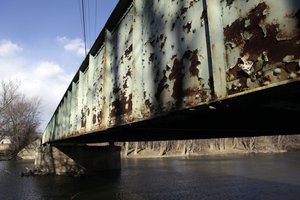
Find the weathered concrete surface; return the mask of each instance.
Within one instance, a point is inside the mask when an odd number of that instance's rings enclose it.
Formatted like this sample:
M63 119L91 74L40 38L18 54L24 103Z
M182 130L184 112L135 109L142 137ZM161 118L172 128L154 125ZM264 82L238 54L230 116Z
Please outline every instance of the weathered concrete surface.
M46 175L51 174L60 175L64 175L70 173L76 173L80 170L79 166L76 165L75 162L66 155L61 152L56 148L49 145L45 146L41 146L39 147L37 156L35 160L35 171L37 171L41 174Z
M41 139L38 139L34 141L28 145L20 151L18 152L17 157L24 160L35 160L37 156L38 152L38 149L41 144Z
M40 146L35 162L35 171L41 174L70 175L80 175L88 173L96 173L100 171L107 170L118 170L121 168L120 155L120 147L110 146L62 146L56 147L48 145L44 146Z
M121 165L120 156L121 147L115 146L58 146L57 148L62 152L69 156L72 159L76 162L76 164L83 168L86 173L93 173L101 171L110 170L119 170L121 169Z

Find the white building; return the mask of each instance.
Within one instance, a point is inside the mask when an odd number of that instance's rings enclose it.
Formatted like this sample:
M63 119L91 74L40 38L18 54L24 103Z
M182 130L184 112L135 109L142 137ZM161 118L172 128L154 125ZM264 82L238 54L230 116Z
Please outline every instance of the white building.
M0 144L11 144L11 142L10 137L6 136L4 137L0 140Z

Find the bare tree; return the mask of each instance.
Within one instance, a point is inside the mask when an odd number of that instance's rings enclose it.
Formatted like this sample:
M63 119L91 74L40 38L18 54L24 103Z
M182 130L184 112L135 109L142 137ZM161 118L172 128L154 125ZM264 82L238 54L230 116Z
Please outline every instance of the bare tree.
M3 81L1 83L0 103L0 114L18 97L18 95L17 91L19 87L19 84L15 84L14 82L10 81L7 82Z
M11 81L6 82L2 81L1 83L0 94L0 137L4 135L6 124L7 126L7 120L5 117L5 112L13 101L18 98L18 95L17 90L19 86L18 84L15 84Z
M28 99L22 94L18 91L19 85L11 81L1 83L0 94L0 136L3 135L10 137L12 144L12 150L15 154L21 149L28 144L37 137L37 129L40 123L40 117L39 119L40 111L40 100L36 98L32 99Z

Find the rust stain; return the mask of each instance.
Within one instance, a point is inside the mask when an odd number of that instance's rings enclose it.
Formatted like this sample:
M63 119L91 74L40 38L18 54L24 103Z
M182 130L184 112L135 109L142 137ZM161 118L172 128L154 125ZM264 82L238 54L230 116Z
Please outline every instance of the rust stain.
M236 78L246 77L250 76L242 70L239 66L239 64L243 64L243 60L242 62L241 58L239 58L236 64L233 68L229 69L229 75L230 75Z
M93 123L94 125L97 121L97 117L95 113L93 116L92 122L93 120Z
M176 59L175 59L173 63L173 68L172 66L171 72L169 76L170 81L171 80L175 80L173 88L173 92L171 96L176 100L178 105L181 102L177 100L179 100L182 98L183 94L182 88L183 86L183 80L184 74L182 72L182 62L180 60Z
M299 70L299 66L294 60L300 60L300 28L292 36L279 40L278 38L282 33L279 25L274 22L270 24L266 23L266 19L268 14L269 8L265 2L261 2L257 6L253 8L245 18L240 18L224 28L224 32L226 48L240 48L240 57L235 65L229 69L227 81L231 81L233 79L239 79L239 85L232 88L229 94L239 92L249 88L246 81L250 78L252 82L256 82L257 85L262 86L269 84L272 80L277 81L269 77L264 75L263 71L272 69L279 65L284 67L285 73L294 73ZM248 74L240 69L239 65L244 63L240 59L246 55L248 56L247 60L253 62L252 74ZM285 63L284 61L287 56L294 58L291 62ZM299 11L297 11L294 16L298 21L298 27L299 25ZM283 75L278 81L287 79Z
M131 44L125 51L125 56L128 57L130 53L131 53L133 49L133 45Z
M225 42L232 42L236 45L242 47L241 56L242 56L248 53L250 56L249 60L256 61L259 56L265 51L268 53L269 60L271 63L278 62L282 62L283 58L287 55L293 55L299 58L300 56L300 46L299 41L300 39L299 30L296 36L287 40L282 40L278 41L276 37L279 33L279 24L266 24L265 22L266 16L264 12L268 7L265 2L262 2L249 12L249 14L246 18L238 19L229 26L224 28ZM244 39L243 36L244 30L252 34L252 36L248 39ZM246 20L250 21L250 23L246 28L245 25ZM264 31L262 26L264 26Z
M190 68L189 70L192 76L197 76L198 78L199 71L198 66L202 63L199 61L198 54L198 50L194 50L190 56L190 59L191 63Z
M151 53L149 57L149 61L152 62L154 61L155 54L153 53Z
M128 87L127 82L127 78L124 82L123 87L123 89L127 89Z
M113 93L115 93L115 94L119 92L121 89L122 88L116 87L113 88Z
M125 92L120 92L119 96L120 97L113 102L112 103L112 109L110 113L110 116L111 118L116 117L126 114L126 115L130 115L132 112L132 94L130 94L127 98Z
M243 53L249 52L252 57L253 60L256 60L259 55L260 54L264 51L267 50L269 57L270 61L277 62L282 62L283 58L287 55L294 55L294 56L299 58L300 56L300 44L296 44L298 43L296 42L300 40L300 38L299 34L297 37L290 39L292 40L279 41L275 38L278 32L278 25L268 25L267 28L268 33L267 37L263 37L263 33L260 34L262 35L255 35L253 39L254 40L250 40L245 44Z
M81 110L81 127L84 128L86 127L86 106L84 106Z
M241 77L243 78L239 79L239 82L242 89L248 88L247 82L247 78L245 77Z
M187 50L184 54L182 60L183 62L183 59L187 59L190 60L191 64L189 68L189 71L192 76L194 76L198 77L199 71L198 67L201 63L198 57L198 51L197 49L193 51L189 50Z
M166 84L168 78L170 81L174 80L174 84L172 90L172 94L171 96L176 100L176 104L178 107L182 101L184 96L188 96L195 93L187 89L183 92L183 80L185 75L184 72L184 68L189 67L189 71L191 76L195 76L198 77L199 75L199 71L198 67L201 63L199 60L198 54L198 50L197 49L193 51L189 50L185 51L181 59L175 58L178 56L174 55L172 56L171 60L173 60L173 65L171 68L167 65L162 78L159 83L157 89L156 95L156 99L159 99L161 94L163 90L169 87L170 86ZM184 66L184 62L185 60L189 60L190 62L190 66ZM169 71L170 69L171 71L168 77L166 77L166 71Z
M184 93L184 96L191 96L195 95L196 91L195 93L194 89L190 88L188 88L184 91L183 95Z
M180 11L181 13L181 15L183 15L188 11L188 7L182 7Z
M145 104L148 109L149 109L151 113L154 111L154 107L151 103L149 99L147 99L146 101L145 99Z
M176 23L177 22L173 22L172 24L171 31L173 31L175 27Z
M128 69L126 75L127 77L131 77L131 70L129 66L128 65Z
M150 40L150 44L153 48L155 45L155 39L151 39L153 40Z
M294 72L298 72L300 70L299 67L298 63L296 62L290 62L292 63L287 63L285 64L285 68L286 72L290 73Z
M192 22L188 22L184 25L183 26L183 30L187 32L188 33L192 32L191 31L192 26Z
M201 90L200 93L200 97L202 102L206 102L209 97L206 90Z
M259 80L259 84L262 86L266 85L265 84L265 82L270 82L271 80L269 76L262 76Z
M160 40L163 40L164 36L164 34L161 34L159 37Z
M167 37L165 37L162 42L160 46L161 51L163 48L164 48L166 40L167 40Z
M227 1L226 2L226 6L230 7L232 4L234 0L221 0L221 2Z
M156 93L155 96L158 101L160 98L160 96L162 92L164 89L169 87L167 83L166 85L167 80L166 73L165 69L164 71L163 78L162 78L157 87Z
M102 114L103 116L102 111L101 111L97 114L97 118L99 123L100 124L102 120L101 121L102 118Z
M124 64L124 56L122 55L120 59L120 63L123 64Z
M188 89L184 90L183 95L186 96L199 96L199 97L201 100L201 102L206 102L208 98L209 98L208 93L207 91L203 89L199 91L198 90L197 88L186 88ZM192 105L190 101L189 104L190 105Z
M243 42L243 40L240 32L242 31L240 30L244 30L244 28L245 20L239 19L235 21L229 26L226 26L224 29L224 34L226 43L227 42L232 42L236 44L238 46L242 44Z

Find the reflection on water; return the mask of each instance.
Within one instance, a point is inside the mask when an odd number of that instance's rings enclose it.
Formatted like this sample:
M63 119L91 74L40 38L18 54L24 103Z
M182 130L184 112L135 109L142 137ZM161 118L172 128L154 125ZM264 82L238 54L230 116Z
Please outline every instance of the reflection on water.
M147 159L133 159L123 160L122 165L122 170L118 172L106 172L100 175L95 176L77 177L60 177L56 176L36 177L21 177L20 173L31 164L23 161L6 161L0 162L0 199L14 200L25 199L31 200L36 199L131 199L176 199L180 200L185 199L228 199L232 200L249 199L276 199L280 200L285 199L293 199L298 200L300 196L300 153L285 153L283 154L261 154L239 155L213 156L181 158Z

